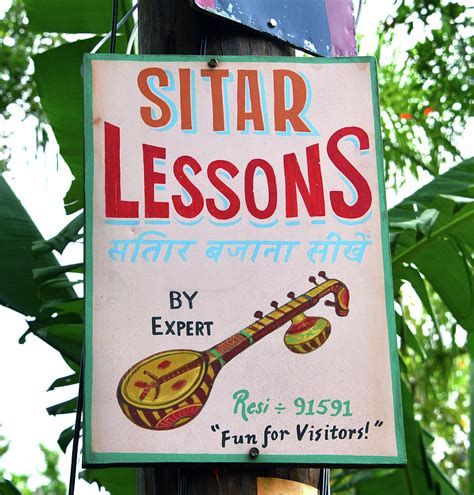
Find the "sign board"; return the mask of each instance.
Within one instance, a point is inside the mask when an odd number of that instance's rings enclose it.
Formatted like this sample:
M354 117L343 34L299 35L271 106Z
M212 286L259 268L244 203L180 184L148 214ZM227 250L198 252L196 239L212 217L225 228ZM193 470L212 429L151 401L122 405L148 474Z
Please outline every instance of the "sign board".
M380 134L375 63L371 58L338 59L226 57L213 69L205 57L93 55L85 57L86 208L86 379L85 462L251 462L349 464L397 464L405 460Z
M280 40L310 54L331 57L352 56L356 55L356 31L352 0L285 0L281 1L269 0L260 0L256 2L252 0L191 0L195 7L203 11L242 25Z

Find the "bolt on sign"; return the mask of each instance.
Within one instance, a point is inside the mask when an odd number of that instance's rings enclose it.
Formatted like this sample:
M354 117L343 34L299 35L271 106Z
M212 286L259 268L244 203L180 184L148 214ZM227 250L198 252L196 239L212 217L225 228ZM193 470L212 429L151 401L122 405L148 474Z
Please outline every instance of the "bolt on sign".
M236 462L354 464L401 464L405 455L380 134L375 61L370 57L329 59L295 58L224 57L212 63L203 56L125 56L96 54L85 57L86 214L86 380L85 463L156 462Z

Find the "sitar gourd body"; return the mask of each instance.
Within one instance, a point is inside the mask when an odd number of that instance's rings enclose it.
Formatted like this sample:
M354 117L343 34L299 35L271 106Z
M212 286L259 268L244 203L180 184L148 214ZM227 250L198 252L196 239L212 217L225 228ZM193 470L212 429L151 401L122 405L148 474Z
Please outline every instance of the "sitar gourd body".
M327 319L320 317L307 317L303 312L317 304L319 300L330 294L334 294L334 301L326 301L327 305L334 306L337 315L343 317L347 315L349 310L349 291L341 281L334 279L327 279L322 283L296 298L291 292L292 299L280 307L274 302L275 310L265 315L260 315L255 322L206 351L182 350L170 350L157 353L142 360L129 369L122 377L117 388L117 398L124 415L136 425L150 430L170 430L184 425L193 419L200 413L208 399L217 375L225 364L256 342L288 322L292 323L285 335L284 342L288 349L299 354L311 352L322 346L328 340L331 330L331 324ZM310 276L310 281L316 283L315 278ZM319 274L325 278L324 271Z

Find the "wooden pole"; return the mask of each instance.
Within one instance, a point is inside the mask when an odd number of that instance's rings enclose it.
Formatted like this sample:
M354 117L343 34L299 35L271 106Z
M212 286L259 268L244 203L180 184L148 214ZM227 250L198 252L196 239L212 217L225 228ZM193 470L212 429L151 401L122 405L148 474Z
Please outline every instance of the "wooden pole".
M191 9L189 0L140 0L138 17L139 33L139 48L141 54L177 54L238 55L293 56L295 51L288 46L271 40L243 27L221 20ZM163 465L138 470L138 495L257 495L257 477L272 477L296 481L314 487L318 486L320 469L308 468L282 468L254 466L204 465L195 466L173 465Z

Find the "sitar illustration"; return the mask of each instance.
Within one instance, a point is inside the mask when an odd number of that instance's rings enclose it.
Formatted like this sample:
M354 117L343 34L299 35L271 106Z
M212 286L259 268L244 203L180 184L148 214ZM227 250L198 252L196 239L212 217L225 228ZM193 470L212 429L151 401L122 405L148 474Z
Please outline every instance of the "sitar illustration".
M284 342L287 348L294 353L305 354L320 348L327 340L331 332L331 324L326 318L306 316L304 312L317 304L320 300L329 295L334 295L334 300L326 300L324 304L335 307L336 316L345 317L349 311L349 291L345 284L339 280L327 278L325 272L318 272L325 281L319 284L313 275L308 280L316 286L297 297L293 292L288 293L289 301L280 307L274 300L271 304L274 310L265 315L259 310L254 315L257 320L238 332L205 351L183 350L167 350L152 355L134 365L122 376L117 389L117 398L122 411L130 421L143 428L154 430L168 430L180 427L191 421L201 412L207 401L216 378L223 366L245 350L286 323L291 321L291 325L284 335Z

